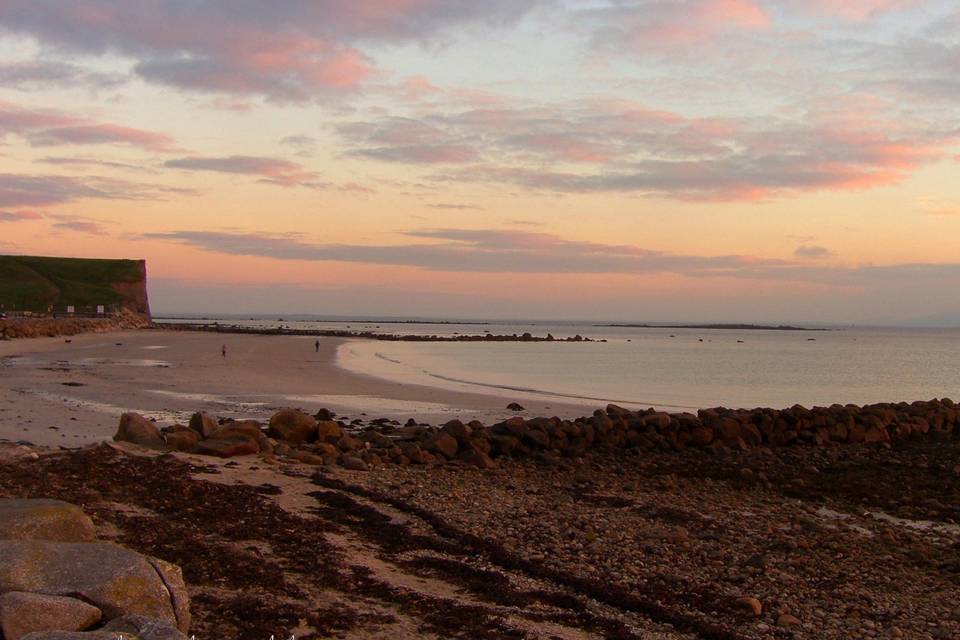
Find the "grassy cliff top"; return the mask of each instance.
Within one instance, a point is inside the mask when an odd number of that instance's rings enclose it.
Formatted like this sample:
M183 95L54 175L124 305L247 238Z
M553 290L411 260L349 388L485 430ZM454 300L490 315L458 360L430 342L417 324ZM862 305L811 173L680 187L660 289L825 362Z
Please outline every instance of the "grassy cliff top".
M51 305L59 309L66 305L75 305L78 309L100 305L123 304L127 297L113 286L118 283L136 283L144 280L143 262L138 260L92 259L0 255L0 303L8 310L44 311Z

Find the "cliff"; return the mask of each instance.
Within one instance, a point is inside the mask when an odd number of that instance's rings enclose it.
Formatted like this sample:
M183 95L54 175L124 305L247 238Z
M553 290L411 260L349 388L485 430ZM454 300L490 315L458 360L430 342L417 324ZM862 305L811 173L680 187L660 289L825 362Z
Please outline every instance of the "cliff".
M22 312L63 315L71 310L78 315L115 314L122 310L149 317L149 307L146 285L146 266L144 260L89 259L25 256L0 256L0 311L12 316Z

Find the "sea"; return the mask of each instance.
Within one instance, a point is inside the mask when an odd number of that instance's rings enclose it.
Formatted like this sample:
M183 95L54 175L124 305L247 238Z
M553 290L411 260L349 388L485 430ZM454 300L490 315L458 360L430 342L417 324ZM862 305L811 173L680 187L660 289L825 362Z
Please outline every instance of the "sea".
M453 390L590 405L612 402L630 407L653 407L674 412L721 406L733 408L811 406L923 400L947 397L960 401L960 328L940 329L923 328L813 327L808 330L618 326L602 322L381 320L313 317L203 317L157 318L161 322L205 322L269 329L343 330L389 334L449 336L528 333L542 337L552 333L557 342L402 342L349 339L338 348L337 362L344 370L386 379ZM579 335L594 341L566 342L561 339Z

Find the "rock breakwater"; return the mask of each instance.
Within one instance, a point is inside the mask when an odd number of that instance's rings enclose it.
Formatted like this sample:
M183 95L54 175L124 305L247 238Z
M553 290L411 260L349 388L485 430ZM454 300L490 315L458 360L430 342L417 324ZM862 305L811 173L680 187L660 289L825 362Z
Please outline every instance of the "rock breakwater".
M296 329L283 327L267 328L220 324L196 323L155 323L156 327L173 331L198 331L233 334L311 336L345 338L358 338L385 341L428 342L606 342L606 339L593 339L579 335L556 339L551 333L544 336L535 336L528 332L521 334L495 334L489 333L473 335L446 335L392 334L367 331Z
M0 319L0 340L11 339L69 336L85 333L97 333L148 328L152 325L149 316L123 309L114 316L102 318L44 317L20 317Z
M489 426L476 421L452 420L441 426L419 424L411 420L404 426L383 417L364 425L359 421L335 421L332 412L322 408L314 417L296 409L283 409L272 417L267 428L256 420L216 420L205 413L196 413L188 426L175 425L161 429L137 414L123 414L116 439L158 449L166 448L221 457L259 454L269 461L284 458L315 465L339 465L352 470L365 470L382 464L427 465L454 462L486 469L495 468L502 458L530 457L552 462L580 458L594 450L680 451L689 448L713 453L726 450L746 451L753 448L803 446L831 447L852 444L887 446L893 441L914 438L951 438L960 433L960 407L946 398L927 401L805 408L800 405L785 409L701 409L697 414L659 412L652 409L633 411L612 404L578 420L516 416Z

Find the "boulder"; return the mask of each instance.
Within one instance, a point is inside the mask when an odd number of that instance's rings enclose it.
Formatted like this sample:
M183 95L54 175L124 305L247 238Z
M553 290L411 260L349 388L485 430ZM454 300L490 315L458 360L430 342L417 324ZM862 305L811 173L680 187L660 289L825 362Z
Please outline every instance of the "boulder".
M444 424L442 428L443 432L456 439L458 442L463 443L469 441L472 431L470 427L464 424L459 420L454 419Z
M318 441L328 443L334 443L344 436L344 431L338 423L331 420L319 421L317 427L317 437Z
M196 412L191 417L189 423L189 427L200 435L204 439L209 437L220 427L215 419L205 412Z
M121 415L117 432L114 437L114 441L128 442L146 447L160 449L165 448L165 442L156 425L141 415L136 413L128 412Z
M189 452L205 455L211 455L226 458L244 455L251 455L261 452L272 453L273 448L258 422L252 420L228 422L221 426L206 440L198 442Z
M369 468L368 464L358 457L350 456L344 456L341 461L341 464L345 469L357 471L367 471Z
M189 450L190 453L214 456L222 458L229 458L239 456L256 454L260 452L260 448L256 441L248 436L239 436L235 437L212 439L199 442Z
M14 591L10 591L0 595L0 636L6 640L18 640L30 633L42 631L81 631L91 627L100 621L102 613L100 609L75 598Z
M628 417L632 414L630 411L622 407L615 404L608 404L606 408L606 412L610 417L624 418Z
M0 539L35 540L45 540L65 542L86 542L96 540L95 528L91 519L77 506L57 500L43 499L9 499L0 501Z
M280 441L295 443L304 443L316 441L318 431L317 420L313 417L295 409L282 409L270 417L268 435Z
M188 451L198 443L201 439L201 434L189 427L181 425L173 425L162 430L162 434L165 440L167 447L179 451Z
M720 438L729 443L737 441L737 439L741 437L741 425L737 420L725 417L719 419L716 423L715 428Z
M890 441L890 436L888 432L884 427L870 425L866 430L863 441L867 443L881 443Z
M446 433L440 433L425 444L426 449L433 452L438 452L450 460L456 456L458 448L458 441L452 436Z
M759 617L762 615L763 609L762 603L754 597L745 596L737 599L734 603L735 608L741 613L753 617Z
M26 540L0 540L0 593L15 591L75 597L99 608L107 620L130 614L139 614L165 621L185 632L190 626L189 597L179 568L163 561L145 556L113 543L73 543Z
M486 454L480 451L474 450L467 450L462 454L460 459L469 464L477 467L481 469L492 469L497 468L498 464Z
M314 416L318 422L328 421L332 421L336 417L335 413L325 408L321 408Z
M505 407L510 411L519 412L525 411L525 408L517 402L512 402Z
M792 627L797 626L801 624L801 620L792 615L787 613L784 613L778 616L776 623L778 627Z
M697 426L691 432L691 443L696 446L701 447L708 445L713 441L713 430L708 427L702 426Z
M350 452L363 448L364 443L356 438L348 434L341 437L336 443L336 445L341 451Z

